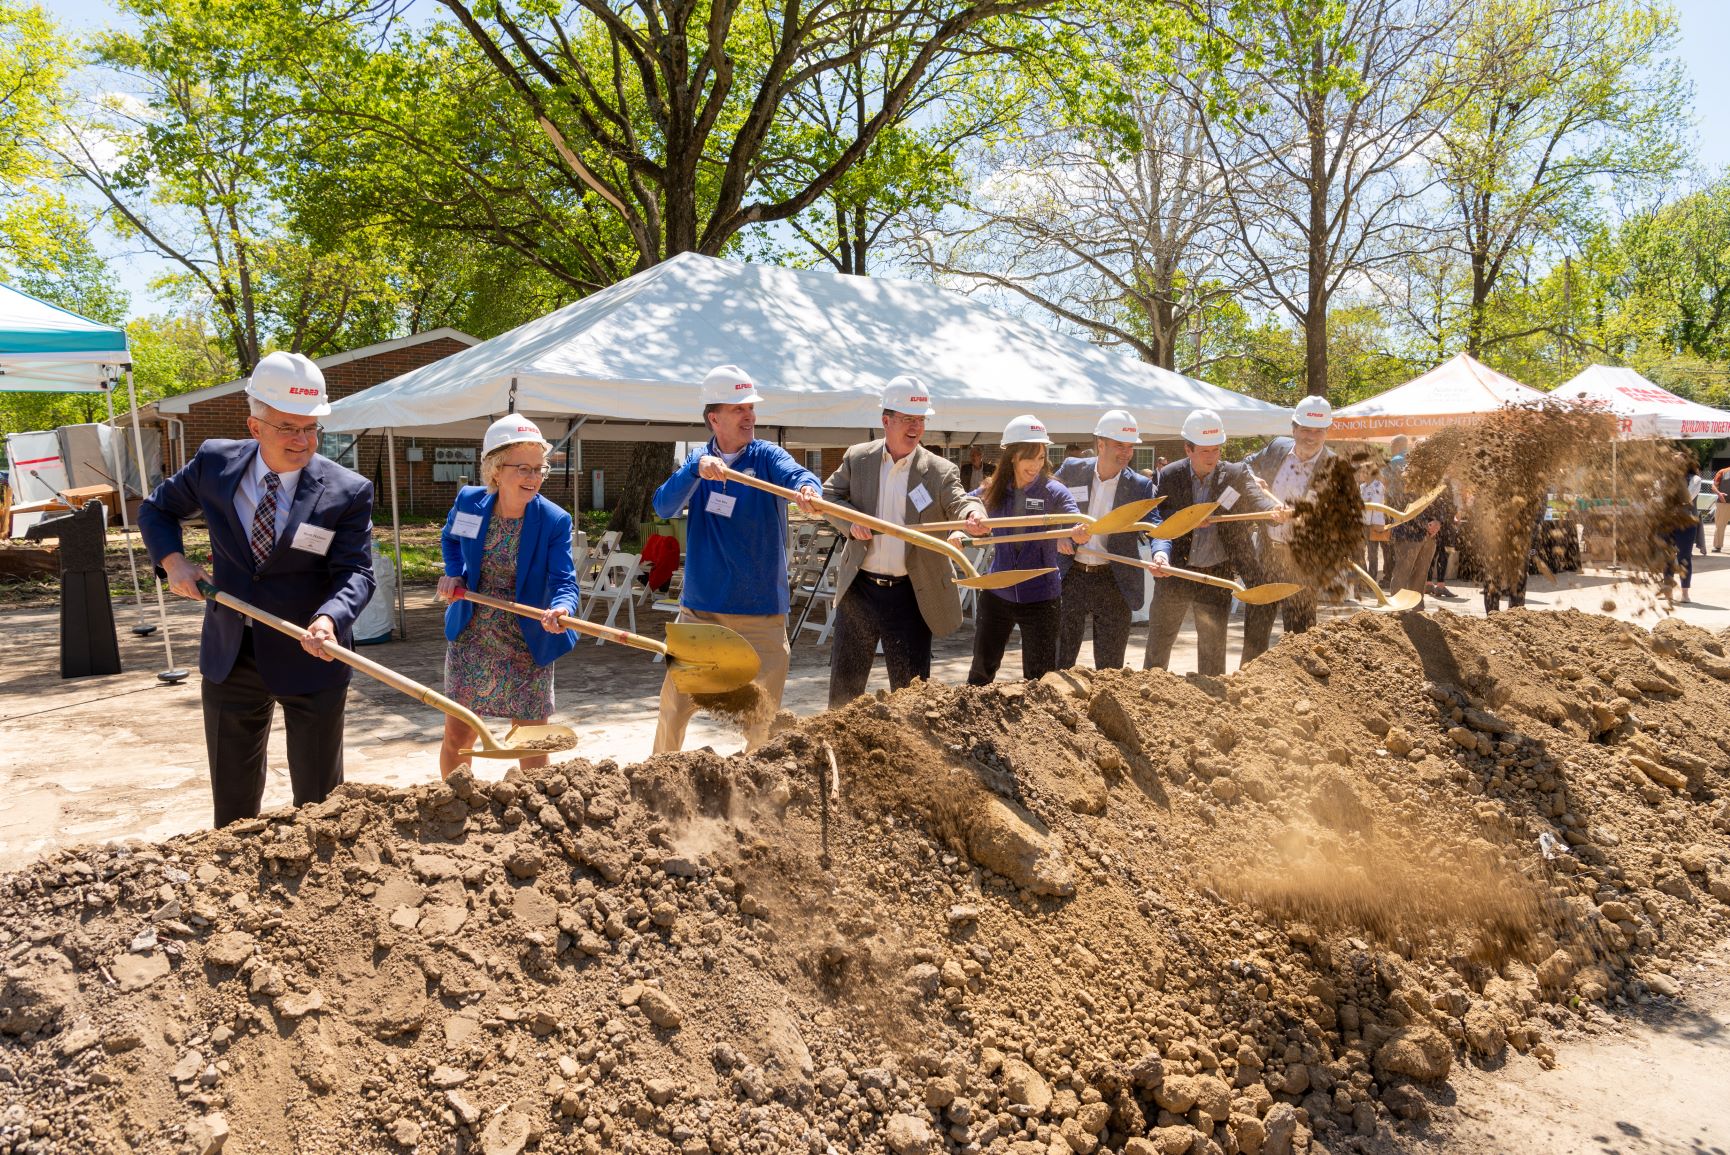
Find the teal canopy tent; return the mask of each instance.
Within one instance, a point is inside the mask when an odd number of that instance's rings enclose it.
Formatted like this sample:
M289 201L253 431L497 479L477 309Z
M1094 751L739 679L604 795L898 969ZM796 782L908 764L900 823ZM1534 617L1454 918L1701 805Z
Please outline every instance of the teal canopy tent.
M111 427L114 422L113 394L124 378L132 415L132 436L141 486L148 476L133 386L127 333L121 328L97 322L0 283L0 391L17 392L104 393ZM140 614L143 606L124 488L124 473L118 460L110 461ZM187 675L175 667L161 582L155 581L158 616L167 656L167 669L157 676L166 681L179 681ZM117 440L109 441L118 455Z

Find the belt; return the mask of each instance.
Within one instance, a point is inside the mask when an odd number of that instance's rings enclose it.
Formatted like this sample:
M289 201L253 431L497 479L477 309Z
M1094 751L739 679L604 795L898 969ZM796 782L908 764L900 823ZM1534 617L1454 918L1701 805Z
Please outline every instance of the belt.
M891 587L909 581L908 575L884 575L876 574L865 571L860 571L858 576L882 587Z
M1088 574L1108 572L1112 567L1110 563L1092 564L1077 560L1072 562L1071 568Z

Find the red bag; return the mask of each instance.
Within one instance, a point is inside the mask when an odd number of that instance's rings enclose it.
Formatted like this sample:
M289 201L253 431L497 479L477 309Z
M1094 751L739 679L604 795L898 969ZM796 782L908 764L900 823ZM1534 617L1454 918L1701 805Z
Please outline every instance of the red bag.
M665 591L669 586L673 572L680 566L681 553L677 539L673 536L656 534L649 537L644 544L641 556L653 565L646 581L652 591Z

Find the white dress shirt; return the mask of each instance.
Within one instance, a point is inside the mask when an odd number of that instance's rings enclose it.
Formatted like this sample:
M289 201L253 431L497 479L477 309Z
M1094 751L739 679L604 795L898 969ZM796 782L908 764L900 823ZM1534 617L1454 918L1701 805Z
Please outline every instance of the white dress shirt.
M265 491L264 477L268 470L261 451L254 456L251 468L243 476L234 496L234 506L244 533L250 536L253 517L260 499ZM280 483L275 518L274 537L280 540L288 521L301 470L276 472Z
M1115 493L1120 475L1115 475L1108 479L1101 478L1096 467L1090 489L1086 513L1096 519L1111 511L1115 504ZM1094 536L1087 545L1077 547L1075 558L1089 565L1111 564L1104 548L1104 539Z
M1308 494L1315 470L1324 455L1319 448L1307 461L1300 460L1295 451L1288 455L1273 482L1273 496L1284 505L1291 506ZM1292 535L1292 526L1288 523L1270 523L1268 530L1270 538L1276 542L1289 543Z
M904 525L911 466L915 453L909 452L898 462L894 460L885 445L882 455L877 506L873 512L881 520ZM906 559L906 544L902 539L876 532L868 544L860 567L868 572L885 576L902 576L907 574Z

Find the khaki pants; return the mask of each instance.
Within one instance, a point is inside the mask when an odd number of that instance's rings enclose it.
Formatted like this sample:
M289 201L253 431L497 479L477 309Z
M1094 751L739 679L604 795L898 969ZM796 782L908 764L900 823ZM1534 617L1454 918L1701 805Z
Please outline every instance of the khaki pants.
M761 666L754 680L770 703L744 729L748 749L755 749L767 739L771 722L781 703L790 662L786 615L739 615L702 612L681 607L676 621L709 623L724 626L739 634L759 655ZM682 749L689 720L699 709L698 702L675 686L670 670L661 688L658 723L652 752L656 754L676 752Z
M1718 501L1714 506L1714 515L1713 552L1722 552L1725 533L1725 527L1730 521L1730 502Z
M1397 541L1393 543L1395 560L1394 573L1390 586L1392 591L1411 590L1423 593L1428 582L1431 565L1436 553L1437 538L1427 536L1419 541Z

